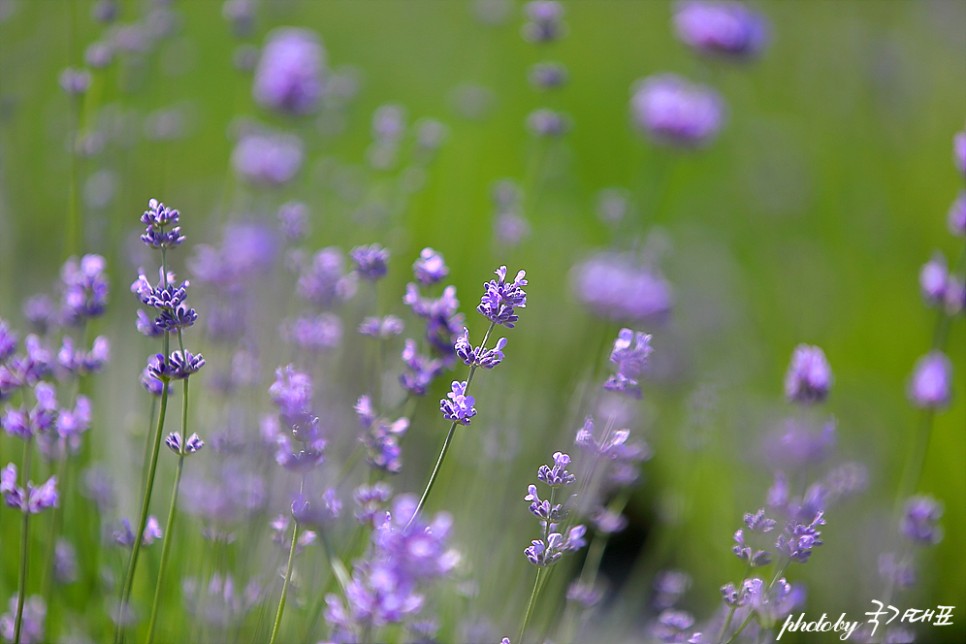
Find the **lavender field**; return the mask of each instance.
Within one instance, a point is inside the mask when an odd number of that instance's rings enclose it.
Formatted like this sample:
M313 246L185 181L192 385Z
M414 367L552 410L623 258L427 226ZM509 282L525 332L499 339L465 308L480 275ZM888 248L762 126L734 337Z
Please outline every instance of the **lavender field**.
M0 642L30 643L570 643L966 642L966 5L959 0L723 1L676 0L0 0Z

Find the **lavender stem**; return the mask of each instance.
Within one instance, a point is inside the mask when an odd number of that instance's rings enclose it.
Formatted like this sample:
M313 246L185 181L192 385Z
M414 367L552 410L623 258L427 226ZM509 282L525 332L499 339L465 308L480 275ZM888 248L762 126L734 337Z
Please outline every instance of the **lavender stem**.
M299 523L295 519L294 524L293 533L283 585L270 640L270 644L275 644L285 606L287 593L292 571L295 552L297 544L297 540L299 528Z
M26 584L29 549L29 512L25 501L22 511L20 561L18 585L19 590L15 623L14 644L20 644L21 638L23 613L26 596ZM29 436L25 441L22 466L23 477L25 488L29 478L31 459L31 440Z

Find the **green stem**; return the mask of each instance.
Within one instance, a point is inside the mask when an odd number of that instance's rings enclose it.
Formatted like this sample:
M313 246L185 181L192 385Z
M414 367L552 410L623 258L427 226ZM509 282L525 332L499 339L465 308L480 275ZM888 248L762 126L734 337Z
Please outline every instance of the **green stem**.
M731 644L740 634L747 626L755 616L757 614L753 611L750 611L748 615L741 623L729 639L722 644Z
M147 640L148 644L153 642L167 560L174 534L174 527L180 483L183 470L187 437L188 395L188 378L184 378L183 383L182 426L182 436L174 484L170 502L165 530L167 534L163 541L162 552L148 630Z
M21 640L23 609L26 599L26 586L29 550L29 518L30 514L26 506L28 500L25 494L22 500L23 505L22 512L21 539L19 576L18 583L19 589L15 622L14 644L20 644ZM25 441L22 466L22 472L25 491L29 479L31 459L31 447L32 441L29 436Z
M525 615L517 640L518 644L523 644L524 640L524 635L532 614L533 610L540 587L540 581L544 568L538 568L532 590L529 598Z
M166 379L163 383L159 415L157 423L148 475L141 506L138 528L135 532L132 547L132 552L123 586L114 638L115 644L119 644L123 638L124 624L126 617L127 605L130 597L144 530L147 522L148 512L154 484L167 407L169 383ZM164 339L165 356L167 356L168 336L166 332Z
M297 521L295 521L284 581L273 627L270 640L270 644L275 644L285 606L287 593L292 571L295 552L297 544L299 525Z

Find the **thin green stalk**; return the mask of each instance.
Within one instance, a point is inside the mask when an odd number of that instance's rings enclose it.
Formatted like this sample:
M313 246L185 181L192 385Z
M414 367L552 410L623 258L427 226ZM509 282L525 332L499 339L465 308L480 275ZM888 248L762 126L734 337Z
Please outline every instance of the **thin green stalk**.
M275 644L280 626L282 617L284 610L288 588L292 572L294 557L297 545L297 540L299 528L299 524L297 520L294 523L293 533L283 586L270 639L270 644Z
M741 623L729 639L722 644L731 644L740 634L747 626L755 616L757 614L753 611L750 611L748 615Z
M138 528L134 533L132 552L123 586L114 639L115 644L120 644L123 637L127 606L133 586L133 581L141 546L142 536L147 522L148 512L154 484L167 407L169 383L166 378L163 383L159 415L155 433L151 459L148 475L141 506ZM168 336L166 332L165 337L165 355L167 355Z
M421 511L434 485L442 465L444 459L454 435L457 424L455 420L451 425L445 439L436 463L431 473L430 478L413 514L410 518L406 525L406 529L413 523ZM480 348L485 350L485 348L489 337L496 323L491 322L485 334ZM470 368L465 391L467 393L477 368L475 364Z
M535 579L533 588L532 589L525 614L517 640L518 644L523 644L524 640L524 635L532 614L536 599L541 585L540 582L544 568L538 568Z
M183 470L187 437L188 397L188 378L183 379L182 430L182 435L174 484L170 502L165 530L167 534L163 541L161 559L152 607L147 638L148 644L153 642L166 566L171 544L173 541L174 527L180 483Z
M15 622L14 644L20 644L21 640L23 609L26 599L26 586L29 550L29 512L25 506L22 512L20 560L18 586L19 590ZM29 479L31 459L31 447L32 441L29 436L25 441L23 454L22 471L25 490ZM26 506L27 500L26 495L22 502Z
M733 618L737 608L737 604L733 604L730 608L718 637L717 637L716 641L722 642L728 631L733 620Z

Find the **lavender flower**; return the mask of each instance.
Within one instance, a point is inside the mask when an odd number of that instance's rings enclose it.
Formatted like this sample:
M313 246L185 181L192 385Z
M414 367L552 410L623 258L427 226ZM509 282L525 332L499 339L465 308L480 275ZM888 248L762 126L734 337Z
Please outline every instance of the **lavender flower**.
M459 336L454 344L454 348L457 356L468 366L479 366L487 369L491 369L500 364L505 357L503 351L507 342L505 338L499 339L493 348L486 349L482 346L473 348L469 341L468 330L464 328L463 333Z
M909 386L909 397L916 406L929 409L939 409L948 405L951 395L952 364L942 352L933 351L920 358L917 362Z
M358 332L363 335L375 338L386 339L401 334L404 328L404 324L402 320L392 314L381 318L369 316L363 319L358 328Z
M783 532L778 538L775 545L776 549L791 559L805 564L810 557L812 551L815 547L824 545L820 538L821 534L817 527L826 523L823 517L823 512L818 512L808 523L796 521L789 523Z
M378 482L371 486L363 485L356 489L354 493L354 500L359 509L355 512L355 517L359 522L364 524L371 523L384 515L385 506L392 494L392 488L387 483Z
M360 246L355 248L350 251L350 255L355 265L356 270L362 278L371 281L376 281L387 275L387 264L389 257L389 252L377 244L373 244L368 246Z
M673 21L678 38L685 44L701 54L725 56L737 59L746 59L756 56L766 44L768 32L767 24L762 15L737 2L709 2L685 0L676 2Z
M552 532L547 536L546 541L542 539L532 540L530 546L523 551L529 562L537 567L545 567L553 565L566 553L576 551L582 548L586 545L585 535L586 529L582 524L569 528L566 534Z
M612 253L599 253L582 262L575 265L571 273L571 283L577 299L593 314L610 320L626 322L658 322L667 318L673 305L673 294L670 285L660 274L628 255Z
M651 335L625 328L620 330L609 360L616 366L616 373L605 382L604 388L611 391L624 392L636 397L640 397L641 393L638 379L643 373L647 366L649 354L653 351L650 345Z
M148 203L148 209L141 217L141 222L146 225L145 233L141 235L141 241L150 247L157 248L171 248L179 245L186 239L181 234L181 229L179 225L180 214L178 210L167 208L163 203L151 198Z
M425 285L431 285L437 283L443 279L448 275L449 271L441 254L431 248L426 247L422 250L419 257L413 264L413 271L416 278L419 282Z
M945 259L941 254L937 253L922 268L919 275L920 288L923 296L928 303L935 305L943 304L946 296L947 284L950 278Z
M162 532L156 516L150 515L147 519L141 541L142 546L150 546L156 541L162 538ZM113 536L115 543L123 547L130 548L134 542L134 535L130 523L127 518L123 518L120 523L120 527L114 531Z
M440 297L435 299L422 297L417 286L410 282L402 301L418 316L426 320L426 328L425 337L435 351L445 357L453 354L455 338L463 324L463 316L458 312L459 302L456 296L455 287L451 286L446 287Z
M309 211L308 206L301 202L293 201L281 205L278 210L277 216L282 233L286 241L290 243L296 243L304 238L307 232Z
M674 74L665 74L647 78L634 84L631 107L634 124L658 143L683 147L699 147L710 143L720 130L724 116L722 101L716 92L709 87L693 84Z
M91 76L89 71L85 69L66 68L61 73L59 79L60 86L65 93L72 97L80 96L84 94L88 91L91 80Z
M955 235L962 237L966 237L966 191L961 191L951 206L948 215L948 224L950 232Z
M20 636L20 644L39 644L45 641L44 626L46 615L46 606L42 597L36 595L28 597L24 603ZM9 601L9 611L0 615L0 638L11 643L15 640L15 622L19 601L19 595L14 594Z
M300 317L290 321L282 326L281 333L284 340L292 343L302 349L313 351L320 351L334 348L340 345L342 337L342 328L340 318L332 314L324 313L319 315L310 317Z
M301 115L315 111L323 95L325 67L325 52L319 38L312 31L296 28L279 28L270 33L255 73L253 92L256 102L266 108L293 115Z
M966 177L966 130L955 133L953 141L953 151L954 165L963 176Z
M452 390L447 396L448 400L443 398L440 402L440 409L444 419L458 423L465 426L470 424L471 419L478 413L473 406L476 399L472 396L465 395L468 382L452 381Z
M542 465L538 468L537 479L552 488L572 485L576 480L575 476L565 469L571 462L570 456L561 452L556 452L553 454L554 466Z
M61 270L61 279L63 287L62 317L67 324L78 325L89 319L102 315L106 308L108 292L108 284L105 274L105 259L98 255L89 254L84 256L79 260L72 258L66 261Z
M77 569L76 550L70 542L63 538L58 538L55 545L54 560L54 576L58 583L63 584L73 583L77 578Z
M211 577L206 588L199 590L199 582L194 578L187 578L182 585L185 606L191 615L198 615L207 623L223 628L241 620L260 602L263 593L260 584L255 580L251 580L244 587L236 586L231 574L222 575L216 572Z
M363 395L358 400L355 406L355 410L361 425L366 432L362 439L363 444L367 447L368 461L374 467L392 473L398 473L402 468L401 451L398 441L405 433L409 426L409 420L403 417L391 422L386 419L378 417L374 411L369 396Z
M272 187L282 186L292 180L301 168L304 158L301 141L293 136L280 134L252 132L245 135L238 141L232 154L232 163L237 173L245 180L253 184Z
M689 612L673 609L666 609L659 614L657 621L650 629L650 636L657 641L669 644L689 641L688 636L695 622L694 618Z
M525 12L527 20L523 27L523 35L526 40L537 43L547 43L558 39L563 33L562 19L563 15L563 6L555 0L532 0L525 5Z
M303 268L297 283L297 292L303 299L321 309L329 308L352 297L355 292L356 284L354 275L344 273L344 257L338 249L329 247L321 250L315 254L310 264Z
M16 333L12 331L7 323L2 319L0 319L0 364L2 364L16 352L18 341L18 337Z
M25 300L23 306L23 313L25 318L36 332L42 335L47 333L51 328L57 324L57 314L54 303L49 296L41 294L30 297Z
M792 360L785 379L785 389L786 397L791 401L803 404L810 404L825 401L833 380L831 370L823 352L819 347L804 345L799 345L793 353Z
M515 308L525 308L527 295L523 289L528 283L525 277L525 271L519 271L512 283L506 283L507 268L503 265L495 272L499 280L491 280L483 285L486 289L477 310L494 324L500 324L512 329L519 316L515 313Z
M942 506L932 498L927 496L918 496L911 498L906 502L901 524L901 533L908 539L917 545L926 546L936 545L942 538L942 531L937 525L943 513Z
M418 353L415 341L406 339L401 358L409 371L400 375L400 381L404 388L412 394L418 396L424 396L431 381L443 372L444 366L440 360L424 357Z
M529 71L529 78L531 85L539 89L547 90L559 88L566 84L567 80L567 71L566 67L559 63L549 62L535 64Z
M529 114L527 118L527 127L532 134L539 137L551 138L561 136L567 132L570 128L570 123L566 116L558 112L547 109L537 109Z

